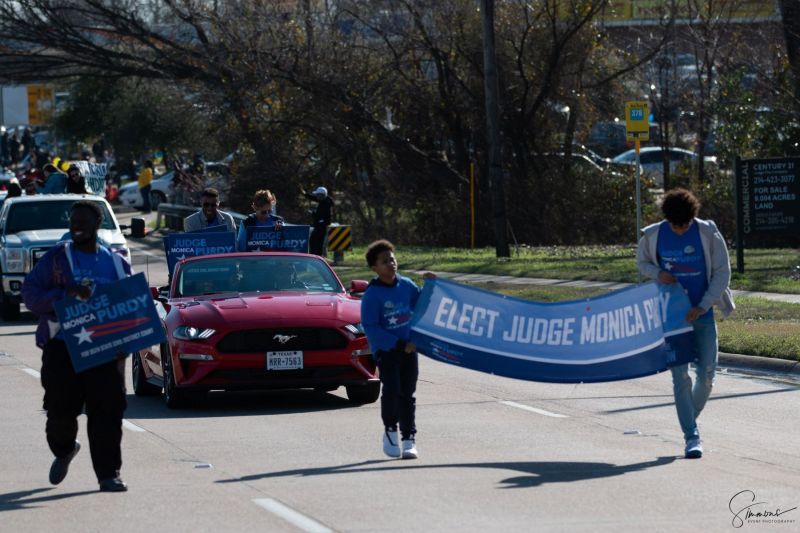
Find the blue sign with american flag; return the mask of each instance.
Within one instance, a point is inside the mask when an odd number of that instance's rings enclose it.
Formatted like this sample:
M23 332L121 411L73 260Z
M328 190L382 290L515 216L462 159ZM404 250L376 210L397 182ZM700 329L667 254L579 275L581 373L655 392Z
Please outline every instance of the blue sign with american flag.
M56 302L55 308L63 336L72 360L74 369L78 373L115 359L119 353L128 353L164 342L166 338L144 274L140 273L109 284L97 285L90 299L83 301L68 297Z

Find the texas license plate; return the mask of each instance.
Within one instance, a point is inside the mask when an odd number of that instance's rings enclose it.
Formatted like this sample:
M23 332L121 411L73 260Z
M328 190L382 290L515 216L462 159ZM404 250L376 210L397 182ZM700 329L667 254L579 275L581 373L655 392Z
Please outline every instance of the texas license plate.
M284 370L303 369L303 351L278 351L276 352L267 352L267 370Z

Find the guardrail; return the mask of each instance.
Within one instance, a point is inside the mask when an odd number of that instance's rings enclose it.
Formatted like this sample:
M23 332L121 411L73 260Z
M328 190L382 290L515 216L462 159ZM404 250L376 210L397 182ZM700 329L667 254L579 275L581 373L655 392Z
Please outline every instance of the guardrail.
M183 220L188 216L198 211L200 207L165 203L160 203L157 210L156 229L161 229L163 220L164 227L172 230L179 231L183 231ZM235 212L223 210L232 216L237 223L237 225L246 219L246 215Z

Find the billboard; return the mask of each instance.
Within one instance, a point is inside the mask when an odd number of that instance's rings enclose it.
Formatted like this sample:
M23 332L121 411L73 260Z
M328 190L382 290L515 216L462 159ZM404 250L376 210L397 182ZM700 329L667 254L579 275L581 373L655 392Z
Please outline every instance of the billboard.
M771 159L759 159L737 160L736 169L737 217L737 235L747 247L762 245L795 245L800 243L800 174L800 158L775 158Z
M28 124L31 126L39 126L47 124L52 117L54 106L54 88L50 85L27 85Z

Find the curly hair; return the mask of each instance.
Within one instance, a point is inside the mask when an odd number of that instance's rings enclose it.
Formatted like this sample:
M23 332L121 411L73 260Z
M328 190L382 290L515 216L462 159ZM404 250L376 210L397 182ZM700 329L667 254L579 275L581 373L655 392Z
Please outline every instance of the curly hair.
M395 248L393 244L387 240L381 239L370 244L367 249L366 256L367 264L371 267L375 265L380 254L386 251L394 252Z
M661 209L664 216L669 223L678 226L686 225L696 217L700 211L701 203L694 194L687 190L682 188L676 188L668 191L665 195L662 201Z

